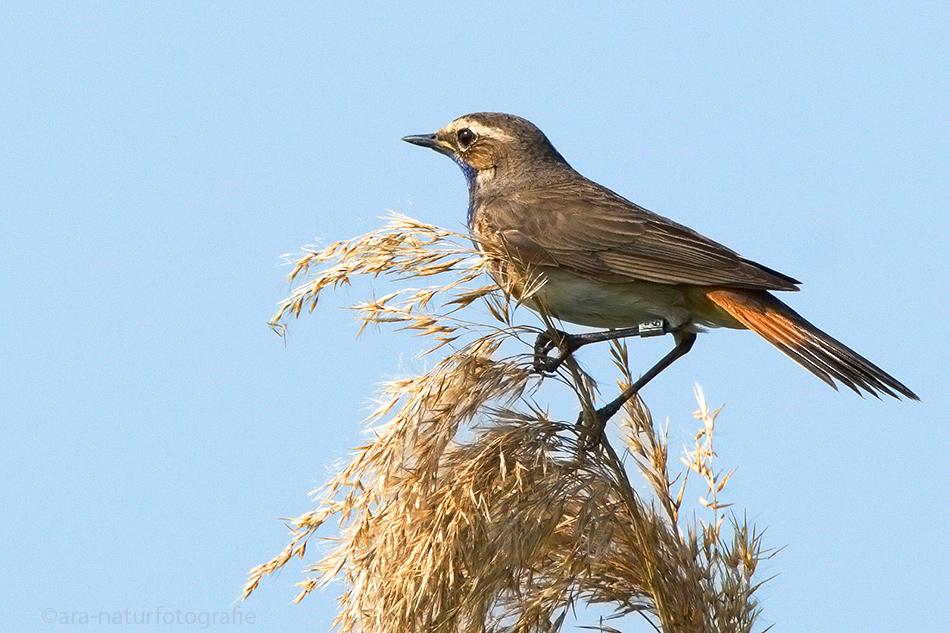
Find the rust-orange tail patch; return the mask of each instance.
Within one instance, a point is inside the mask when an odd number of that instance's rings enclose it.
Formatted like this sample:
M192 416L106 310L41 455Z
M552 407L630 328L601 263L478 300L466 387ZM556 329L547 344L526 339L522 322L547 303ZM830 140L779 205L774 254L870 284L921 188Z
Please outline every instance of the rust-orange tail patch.
M767 291L718 289L705 293L710 300L748 328L761 336L805 368L836 389L836 380L859 393L863 390L875 396L882 393L898 398L902 395L913 400L920 400L910 389L866 359L814 326Z

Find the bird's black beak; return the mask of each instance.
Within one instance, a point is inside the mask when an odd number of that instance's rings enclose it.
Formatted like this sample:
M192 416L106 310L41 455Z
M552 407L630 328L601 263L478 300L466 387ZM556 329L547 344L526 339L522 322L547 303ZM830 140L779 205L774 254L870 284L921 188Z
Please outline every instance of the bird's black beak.
M439 144L434 133L430 134L414 135L405 136L401 139L404 141L416 145L433 149L439 149Z
M423 147L429 148L451 157L454 153L452 148L441 142L437 138L436 133L430 134L404 136L402 140L409 143Z

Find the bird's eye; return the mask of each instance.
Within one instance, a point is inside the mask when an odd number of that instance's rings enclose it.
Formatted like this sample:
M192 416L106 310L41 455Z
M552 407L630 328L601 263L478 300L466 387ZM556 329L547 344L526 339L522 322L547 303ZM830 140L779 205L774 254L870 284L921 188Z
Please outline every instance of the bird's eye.
M457 133L457 137L459 144L462 149L466 149L474 143L476 136L474 132L468 128L462 128Z

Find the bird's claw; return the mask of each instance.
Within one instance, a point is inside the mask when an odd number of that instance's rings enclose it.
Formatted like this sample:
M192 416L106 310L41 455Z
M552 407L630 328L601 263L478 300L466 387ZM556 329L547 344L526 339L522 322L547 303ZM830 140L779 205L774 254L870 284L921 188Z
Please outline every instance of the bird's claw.
M575 428L581 441L580 447L584 450L592 450L598 447L605 439L604 431L606 427L607 417L603 409L598 409L593 411L592 417L586 416L583 410L579 413Z
M558 331L554 334L548 331L539 333L534 345L533 364L534 371L541 374L553 374L573 351L572 347L569 343L570 334ZM558 354L554 356L548 354L554 350L558 350Z

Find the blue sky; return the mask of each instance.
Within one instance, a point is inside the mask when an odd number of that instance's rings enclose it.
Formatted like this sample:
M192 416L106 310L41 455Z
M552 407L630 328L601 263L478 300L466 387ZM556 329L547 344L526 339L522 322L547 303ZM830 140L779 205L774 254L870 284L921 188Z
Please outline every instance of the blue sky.
M802 292L786 299L795 309L902 380L922 397L921 404L837 394L749 332L712 332L643 393L657 420L669 419L672 447L687 443L695 430L693 384L701 384L711 405L726 404L717 428L721 466L738 469L726 491L730 501L766 531L766 545L781 549L762 571L763 622L778 631L937 630L946 624L950 476L946 467L948 344L942 329L950 299L946 237L950 223L950 7L945 3L814 3L791 8L759 3L603 4L413 3L396 8L366 4L50 3L9 2L0 7L0 315L0 462L4 621L21 630L118 630L142 627L45 624L48 614L128 611L232 612L247 570L277 553L287 540L280 520L313 508L306 493L327 479L361 437L361 423L379 381L424 368L419 341L386 330L355 338L358 327L344 305L365 299L368 288L341 289L279 339L265 325L285 291L280 255L372 230L389 208L455 230L463 227L466 196L463 178L451 161L399 141L406 134L431 132L463 113L497 109L535 121L576 169L640 204L698 230L750 258L804 281ZM325 630L332 619L337 585L291 606L300 567L288 567L237 608L255 621L220 630ZM633 342L645 368L670 346L668 340ZM583 350L585 363L607 370L606 348Z

